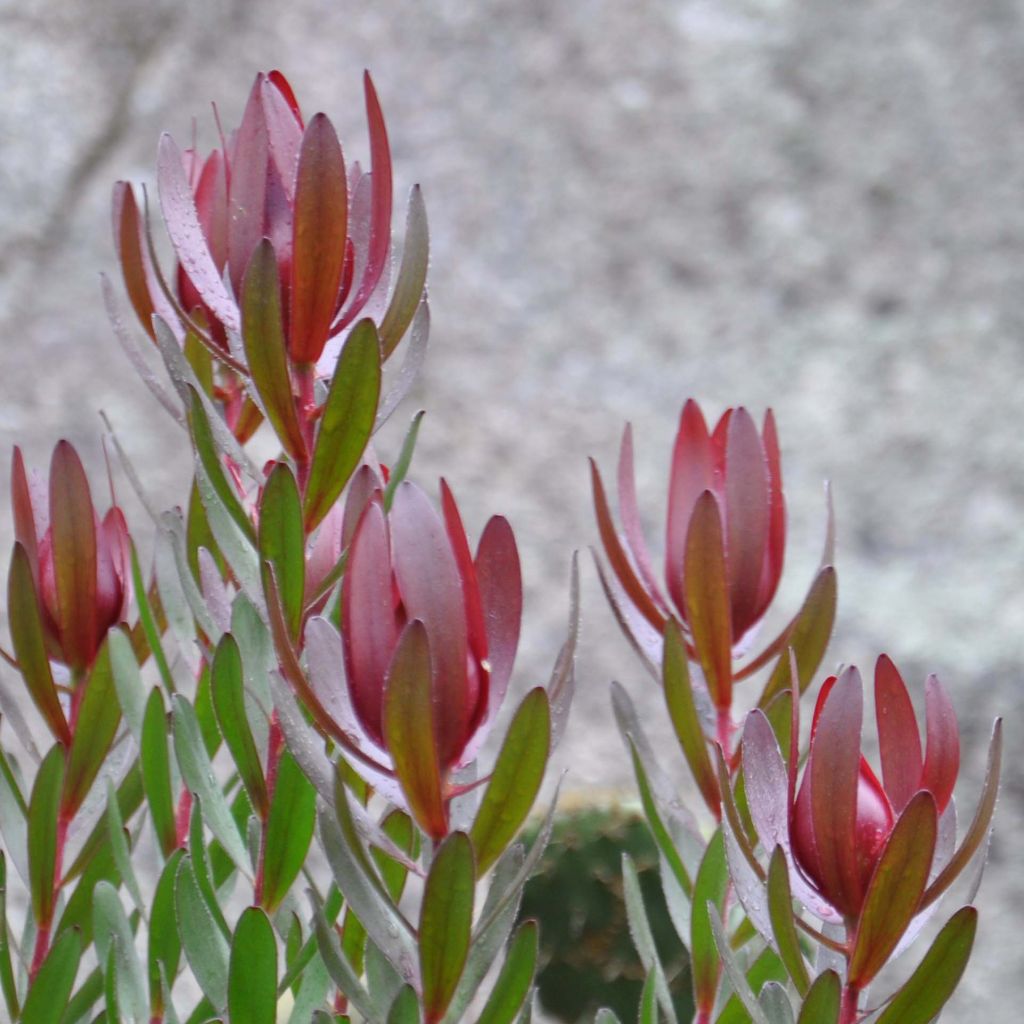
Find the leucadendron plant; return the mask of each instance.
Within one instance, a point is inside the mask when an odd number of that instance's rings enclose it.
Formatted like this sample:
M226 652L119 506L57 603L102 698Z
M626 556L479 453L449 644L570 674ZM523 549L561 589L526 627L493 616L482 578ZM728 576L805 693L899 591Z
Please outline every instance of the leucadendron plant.
M626 689L613 685L613 706L636 776L642 808L660 852L660 880L674 927L690 954L690 979L696 1024L926 1024L936 1019L959 981L971 951L978 917L972 904L981 880L1000 778L1001 724L995 722L985 783L970 824L959 838L953 793L959 769L959 734L953 705L935 676L926 683L925 749L910 696L893 662L883 654L877 663L874 687L882 781L861 752L862 685L855 667L823 681L806 743L801 743L800 702L822 664L834 621L836 601L831 504L821 565L799 612L758 654L749 653L781 575L786 532L779 446L771 411L760 432L745 409L728 410L710 432L695 401L684 406L672 457L665 553L665 591L658 584L641 526L634 484L631 430L624 433L617 476L622 532L615 527L598 468L592 463L593 492L603 555L594 553L607 597L623 630L660 686L699 805L690 809L656 755ZM639 1012L641 1022L678 1021L670 981L653 939L634 861L623 854L623 883L631 934L647 975ZM949 917L909 976L886 972L887 991L877 992L871 983L922 933L944 895L963 876L956 893L966 902ZM739 687L762 672L765 678L757 698L738 704Z
M327 116L305 117L285 77L258 74L239 126L208 153L161 138L156 172L160 223L143 192L122 181L113 188L114 239L128 300L151 347L121 317L117 288L104 280L105 301L118 339L193 454L193 479L180 509L157 510L112 430L105 445L152 520L130 532L117 502L100 518L80 458L66 440L55 447L47 486L30 474L16 448L10 477L15 536L8 587L9 664L18 673L43 729L22 720L23 700L8 709L0 761L0 989L6 1018L28 1024L106 1022L451 1021L472 1016L507 1024L529 1010L537 951L537 926L516 923L521 892L550 835L554 802L529 846L516 839L537 798L571 703L577 605L548 685L510 698L522 608L520 565L512 527L495 515L472 550L452 492L442 481L439 505L407 477L422 414L417 414L389 467L380 463L373 439L415 380L428 336L426 217L418 186L410 194L404 240L392 241L393 185L388 137L374 85L365 77L370 166L347 162ZM160 265L158 230L168 235L174 266ZM392 371L389 358L403 346L403 365Z
M418 186L411 191L402 240L393 239L393 173L382 108L368 74L364 82L370 164L348 161L326 115L305 116L289 83L278 71L257 75L238 127L227 131L215 111L216 146L182 148L167 134L158 143L156 201L126 181L113 187L113 229L123 288L102 282L114 334L192 455L192 475L179 507L156 508L112 428L103 439L111 508L100 515L81 458L67 440L55 444L47 480L32 474L15 448L10 485L15 540L7 585L8 662L25 697L5 705L0 747L0 993L5 1018L20 1024L171 1024L363 1021L375 1024L518 1024L532 1019L539 952L537 921L519 920L521 895L552 834L556 801L533 813L572 702L579 586L571 558L569 627L546 686L518 686L513 675L524 601L517 542L511 524L495 514L473 545L450 487L442 479L436 497L411 479L420 412L396 452L381 451L375 436L406 396L422 362L429 329L427 220ZM697 403L685 404L672 459L663 575L656 573L641 528L628 427L617 468L621 536L595 464L591 476L602 545L597 567L617 617L662 691L699 799L692 815L658 763L624 688L613 695L659 864L665 904L688 962L688 993L665 973L648 919L636 863L624 854L619 888L645 975L639 1020L677 1022L692 1006L696 1024L926 1024L937 1016L965 967L977 923L973 906L997 794L1000 750L998 722L980 806L958 841L954 795L960 748L953 706L936 680L926 684L925 745L903 680L885 657L875 673L881 778L861 753L862 684L852 668L824 681L805 744L799 706L824 659L837 605L830 511L823 559L801 606L773 640L756 640L780 582L787 536L779 440L770 411L760 427L742 407L727 411L710 431ZM916 937L961 875L968 903L949 917L908 979L890 982L889 962ZM149 518L129 526L114 487L131 487ZM744 697L744 683L762 674L759 697ZM139 325L124 320L124 295Z

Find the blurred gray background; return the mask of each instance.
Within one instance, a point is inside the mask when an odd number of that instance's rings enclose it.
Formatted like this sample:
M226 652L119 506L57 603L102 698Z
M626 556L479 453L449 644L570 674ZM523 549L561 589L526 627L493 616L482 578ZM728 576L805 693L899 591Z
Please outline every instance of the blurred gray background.
M870 668L878 651L889 651L918 690L928 670L943 677L960 713L965 757L960 806L974 801L993 716L1008 718L1006 772L974 960L946 1019L967 1022L1004 1020L1021 994L1024 794L1020 736L1024 615L1024 440L1022 436L1024 346L1024 4L1010 0L861 0L752 0L391 2L18 2L0 3L0 448L20 441L38 466L61 435L77 441L100 480L99 407L109 414L154 496L177 503L188 469L180 436L129 369L104 320L97 273L115 271L109 225L109 186L120 176L151 183L159 131L187 142L195 115L205 144L214 142L209 100L235 124L255 71L279 66L292 80L306 113L328 111L351 158L367 156L360 73L371 67L389 123L399 194L422 182L432 225L432 347L423 381L386 433L380 455L389 459L413 410L429 408L413 473L426 485L446 474L475 533L493 511L509 515L522 543L528 597L518 686L542 680L561 640L570 550L594 543L585 456L594 455L611 474L623 422L633 420L638 448L638 487L649 533L660 549L668 457L682 401L696 395L712 417L731 404L776 409L790 514L788 565L775 623L796 608L820 552L823 480L833 480L839 529L840 619L829 658ZM608 681L618 677L639 700L672 769L683 777L656 691L631 659L584 556L584 637L574 721L561 756L571 791L630 792L631 781L608 711ZM148 523L133 504L133 522L144 534Z

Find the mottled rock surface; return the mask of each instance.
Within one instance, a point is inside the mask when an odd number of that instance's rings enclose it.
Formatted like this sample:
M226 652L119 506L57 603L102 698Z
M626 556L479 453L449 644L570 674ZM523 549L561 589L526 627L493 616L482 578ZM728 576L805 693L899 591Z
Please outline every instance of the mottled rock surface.
M839 526L840 619L830 658L867 667L885 649L917 684L932 670L947 682L962 719L967 769L961 800L974 800L993 715L1007 715L1010 749L975 958L947 1019L967 1024L1003 1020L1021 993L1024 953L1015 919L1024 913L1021 637L1024 632L1024 204L1024 10L1008 0L834 3L824 0L738 0L394 3L120 0L30 2L0 6L0 448L19 440L39 465L58 436L72 437L100 472L97 407L105 409L158 500L175 502L188 469L172 425L133 375L106 325L96 275L114 270L107 203L115 177L152 182L158 132L214 138L208 100L235 121L255 70L278 65L292 78L305 108L329 111L349 154L366 156L359 72L372 67L389 121L400 189L422 182L431 219L433 338L427 372L400 420L428 406L415 473L424 482L447 475L473 528L500 509L518 528L530 590L519 685L539 680L560 643L570 549L594 542L585 457L611 467L624 420L636 427L640 497L652 537L661 535L667 458L681 401L694 394L715 413L727 404L773 405L779 420L791 517L790 569L779 602L781 619L800 599L821 545L823 479L833 480ZM608 680L619 677L641 702L660 741L666 738L657 694L630 657L584 557L584 631L577 706L564 757L570 788L630 786L608 708ZM395 422L381 448L393 453L403 423Z

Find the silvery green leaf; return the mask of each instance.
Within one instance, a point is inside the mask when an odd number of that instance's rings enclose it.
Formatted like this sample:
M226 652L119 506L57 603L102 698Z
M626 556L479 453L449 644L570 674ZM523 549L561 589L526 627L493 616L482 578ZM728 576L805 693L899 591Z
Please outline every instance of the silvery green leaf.
M132 649L130 640L121 630L115 629L108 636L109 652L114 685L125 721L136 743L141 746L142 726L147 694L136 657Z
M621 1024L616 1014L610 1008L601 1008L596 1012L594 1024Z
M634 945L645 970L653 975L655 992L663 1013L672 1024L676 1024L677 1018L665 975L655 944L646 910L635 864L629 854L624 853L622 857L623 890L629 928Z
M199 986L215 1008L222 1009L226 1006L230 949L222 931L218 928L201 892L188 857L182 857L175 880L175 907L183 950Z
M148 1019L148 1002L142 968L135 950L133 933L117 892L108 881L99 881L93 891L93 909L94 937L100 962L106 964L113 949L113 962L116 974L116 988L122 1020L129 1020L137 1024L145 1024Z
M326 1000L332 979L322 958L315 955L302 973L300 986L288 1019L288 1024L307 1024L320 1009ZM347 991L346 994L353 1006L359 1009L357 1002ZM334 1021L333 1016L325 1015L328 1021Z
M342 951L338 937L335 931L327 922L321 905L316 897L310 894L313 902L314 924L321 961L330 978L366 1021L379 1020L379 1011L362 985Z
M659 875L669 917L678 936L684 944L689 938L691 930L691 904L674 873L662 855L659 861Z
M231 630L238 644L242 659L246 690L257 700L265 717L269 719L272 706L269 682L269 674L277 665L269 630L261 619L258 610L243 592L235 596L231 612Z
M794 1011L789 997L784 987L776 981L769 981L764 985L758 998L759 1005L770 1024L795 1024Z
M371 1000L378 1008L378 1012L382 1018L387 1016L387 1010L393 1003L404 983L388 959L372 941L368 941L365 954L365 974Z
M744 968L740 965L732 948L717 908L712 900L707 905L713 935L727 976L736 994L751 1017L752 1024L771 1024L760 1007L746 980Z
M27 855L27 825L26 810L23 800L19 800L19 795L13 787L18 785L19 781L14 774L11 759L6 759L6 765L12 769L12 778L9 780L5 772L0 769L0 834L3 838L5 851L23 881L28 885L29 871Z
M131 852L125 832L115 785L113 779L107 778L107 806L106 810L108 825L110 847L118 873L139 913L144 915L145 907L131 859Z

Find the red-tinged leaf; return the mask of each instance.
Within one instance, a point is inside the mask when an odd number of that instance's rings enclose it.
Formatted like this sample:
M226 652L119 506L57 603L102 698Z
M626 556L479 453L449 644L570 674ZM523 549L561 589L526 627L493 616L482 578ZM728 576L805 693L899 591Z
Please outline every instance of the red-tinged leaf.
M722 522L718 502L713 492L706 490L699 496L690 518L686 544L684 578L686 615L698 656L712 700L719 709L729 708L732 695L732 629Z
M373 293L385 267L390 246L391 230L393 180L390 151L384 120L377 95L368 71L364 76L367 115L370 140L372 193L371 197L370 232L366 266L356 294L342 321L343 325L351 321Z
M729 883L728 871L723 836L720 828L711 838L695 878L692 908L690 946L695 1007L708 1016L717 996L721 968L721 961L715 941L708 909L709 901L721 913Z
M262 112L267 133L269 153L289 203L294 203L296 191L296 173L299 162L299 156L303 141L303 128L297 108L292 106L294 97L286 81L282 89L283 77L274 78L272 73L262 82L261 95Z
M390 519L395 577L405 610L410 619L420 619L430 638L430 658L433 669L432 691L435 710L435 727L440 765L450 767L460 755L469 735L473 712L479 698L480 674L467 672L468 645L466 613L457 565L443 522L425 493L407 481L396 491Z
M838 974L831 970L827 970L816 978L806 995L798 1019L798 1024L837 1024L840 1010L842 987ZM895 1020L886 1024L896 1024Z
M682 412L673 452L669 490L666 553L666 578L669 594L681 612L685 607L684 582L684 566L689 524L695 506L700 495L712 486L713 462L711 442L703 415L697 403L691 399L687 401Z
M155 338L151 317L155 311L149 288L145 262L146 258L142 244L141 219L132 187L128 182L120 181L114 184L112 209L114 241L127 294L138 319L151 338Z
M66 441L60 441L54 450L50 467L49 500L51 551L59 633L64 654L73 670L85 670L94 655L98 642L96 622L97 560L96 518L85 471L74 448Z
M455 832L446 839L437 852L426 881L419 923L419 954L425 1024L434 1024L441 1020L453 997L468 956L473 912L475 882L474 849L465 833Z
M762 440L768 465L770 514L768 543L760 604L766 608L773 598L783 571L786 534L786 518L785 503L782 485L781 459L777 432L773 412L769 409L765 414L762 431Z
M269 799L261 762L249 723L244 696L243 666L237 642L229 632L222 636L214 654L211 670L211 692L213 707L220 729L253 807L261 821L265 821L269 810Z
M996 719L990 745L985 779L979 803L972 822L959 847L925 892L919 909L923 910L941 896L966 867L987 836L997 801L1001 769L1002 737L1002 719Z
M236 133L232 152L229 159L229 205L228 258L229 276L236 296L242 294L242 281L254 253L265 233L267 179L268 175L269 142L262 102L262 88L264 77L261 72L257 76L249 96L242 120Z
M727 534L726 541L731 617L736 641L754 624L763 609L759 602L770 520L769 496L770 482L765 452L756 426L746 409L739 407L729 419L726 448L725 508L727 512Z
M85 687L78 713L74 735L68 755L62 800L62 812L69 821L81 806L106 758L114 739L121 716L121 708L117 697L110 660L108 643L104 641L85 681L81 685Z
M227 260L228 205L226 160L220 150L213 150L204 164L195 193L198 216L215 266L221 271Z
M264 237L256 246L242 284L242 336L252 381L263 402L272 425L285 450L297 461L307 461L307 450L297 415L290 377L280 308L280 286L277 262L272 243Z
M706 804L717 819L721 814L721 796L694 700L684 641L679 625L671 619L665 628L662 679L669 715L690 769Z
M275 464L264 486L260 503L258 547L266 587L266 565L270 564L274 567L277 586L293 640L298 640L301 629L305 583L305 537L303 529L301 503L297 484L290 468L284 462Z
M319 424L305 496L305 525L308 534L324 520L360 462L372 432L380 395L381 373L379 343L374 323L367 319L356 325L347 340L337 362Z
M633 561L637 568L645 591L650 595L661 613L668 615L668 607L661 593L653 568L647 544L642 529L635 486L634 454L631 424L627 423L622 438L617 473L617 485L620 516L627 545Z
M55 739L66 747L71 745L71 733L58 696L48 660L36 589L27 553L21 543L15 543L8 578L8 614L11 637L20 672L32 699L42 715Z
M267 75L268 80L275 86L285 100L301 130L303 126L302 114L297 100L293 90L283 73L275 69Z
M487 658L490 664L488 703L483 720L484 724L492 720L503 701L512 672L520 633L523 602L521 568L515 537L507 520L496 515L487 522L478 544L474 566L486 637Z
M863 697L861 679L857 669L850 667L840 676L825 701L818 721L806 770L810 773L810 795L814 838L818 853L824 891L835 895L834 904L845 906L860 905L860 875L857 859L856 830L856 813Z
M401 263L391 300L380 327L381 350L385 360L391 355L412 323L424 294L429 260L429 235L426 211L419 184L411 190L406 220L404 243Z
M837 579L834 567L826 566L819 571L798 614L773 648L782 653L758 701L759 706L764 707L779 693L792 687L788 648L795 652L799 678L799 689L802 694L814 677L822 661L830 639L835 618L837 602ZM756 664L752 663L741 672L742 677L748 676Z
M926 683L926 724L927 744L920 786L932 792L940 814L946 808L952 796L958 773L960 760L959 733L955 712L947 694L936 676L930 675Z
M238 309L225 287L206 240L199 218L194 196L183 166L181 150L166 132L161 138L158 153L158 179L161 210L175 252L188 277L211 312L228 330L237 331L239 327Z
M336 308L344 263L347 232L347 190L345 166L341 147L330 120L322 112L311 120L302 139L295 190L289 350L292 360L297 364L316 363L326 343ZM289 112L288 117L294 127L294 119Z
M772 854L768 874L768 906L775 942L780 956L800 995L806 995L810 984L807 968L801 951L795 923L786 857L781 846L776 846Z
M925 1024L936 1019L961 979L971 953L976 933L978 914L974 907L966 906L956 912L941 930L918 967L877 1019L877 1024Z
M601 540L612 569L630 600L641 614L660 634L664 628L665 618L637 576L616 532L600 472L595 462L591 459L591 477L595 511Z
M889 657L883 654L877 660L875 671L875 701L882 773L885 790L896 813L900 813L914 795L922 786L922 751L919 731L912 703L901 675Z
M765 714L755 708L745 719L742 737L742 770L748 806L757 835L766 850L771 850L777 845L788 847L789 788L787 767L782 755L775 733Z
M29 802L27 829L29 876L33 915L37 928L52 922L57 894L55 883L56 855L58 840L60 798L64 782L65 751L55 744L44 759L36 775Z
M921 791L912 798L895 824L872 874L858 925L849 967L849 981L859 988L864 988L884 966L916 912L927 882L937 835L937 815L935 801L930 793Z
M412 620L404 630L391 664L384 691L383 730L387 748L392 757L396 774L414 817L427 834L436 841L447 834L447 815L444 801L435 721L437 708L433 698L432 657L426 629L420 620Z
M470 832L477 861L477 872L481 877L501 855L512 841L528 815L542 783L550 750L551 717L547 693L541 688L534 688L523 700L510 725Z

